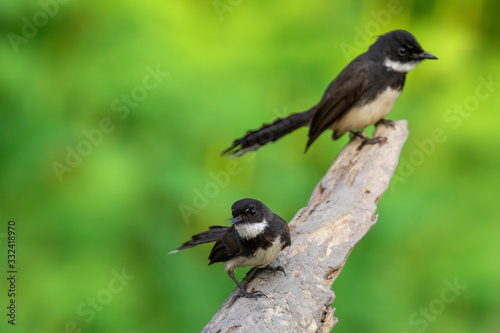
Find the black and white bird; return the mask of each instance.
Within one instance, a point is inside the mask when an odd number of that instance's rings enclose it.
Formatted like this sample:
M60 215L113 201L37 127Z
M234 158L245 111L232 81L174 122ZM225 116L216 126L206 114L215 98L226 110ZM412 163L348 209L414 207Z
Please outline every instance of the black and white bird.
M306 151L315 140L325 131L329 129L333 130L332 140L336 140L348 132L363 139L363 143L370 144L385 142L385 138L379 137L367 138L361 134L361 130L368 126L381 122L390 126L394 126L392 121L384 119L401 93L404 85L406 74L412 70L424 59L437 59L437 57L425 52L412 34L403 30L394 30L378 37L374 44L369 47L368 51L360 55L350 62L330 84L324 93L320 102L305 112L292 114L286 118L278 119L270 124L264 124L260 129L247 132L245 136L235 140L231 146L221 153L236 157L250 151L256 150L267 143L272 142L303 126L309 126L308 141L306 145Z
M287 222L274 213L260 201L246 198L235 202L232 206L232 218L231 226L210 226L209 230L192 236L192 239L170 253L173 253L205 243L215 242L209 256L209 265L219 262L223 262L226 273L233 279L241 291L236 297L257 298L266 295L259 291L248 292L243 288L234 275L235 268L253 266L275 272L280 271L285 272L281 266L273 267L269 264L274 261L282 250L291 244L290 234Z

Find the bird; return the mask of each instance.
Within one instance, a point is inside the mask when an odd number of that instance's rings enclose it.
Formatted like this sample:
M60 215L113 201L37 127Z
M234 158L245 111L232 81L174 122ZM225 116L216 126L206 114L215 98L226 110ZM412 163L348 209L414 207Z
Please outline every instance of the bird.
M226 272L236 284L240 291L234 298L244 297L249 298L268 297L259 290L249 292L244 289L234 275L235 268L253 266L274 272L281 271L286 275L284 268L280 266L273 267L269 264L274 261L283 249L291 245L291 238L287 222L258 200L247 198L236 201L231 207L232 217L231 226L211 225L208 230L195 235L170 254L205 243L215 242L209 256L209 265L220 262L224 263L224 268Z
M268 143L273 142L287 134L303 126L309 126L308 139L305 149L305 153L315 140L325 131L329 129L333 130L332 140L336 140L349 131L352 137L360 137L363 144L371 144L384 143L387 138L379 137L368 138L360 132L365 128L374 124L381 123L394 128L394 121L384 119L390 111L402 91L405 82L406 74L412 70L424 59L437 59L437 57L424 51L417 40L410 32L403 30L393 30L378 37L365 53L361 54L349 63L328 86L321 99L318 103L306 111L292 114L285 118L280 118L269 124L265 124L258 130L249 131L241 138L234 140L231 146L223 151L220 155L226 155L231 158L241 156L247 152L256 150Z

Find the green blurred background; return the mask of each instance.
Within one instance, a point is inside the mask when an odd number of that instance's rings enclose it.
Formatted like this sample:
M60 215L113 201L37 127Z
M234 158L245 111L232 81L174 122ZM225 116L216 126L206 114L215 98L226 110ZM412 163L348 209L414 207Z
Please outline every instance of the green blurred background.
M207 267L208 245L172 255L167 253L209 225L228 223L231 203L243 197L258 198L288 221L306 204L313 189L348 139L332 142L326 133L303 155L308 130L302 129L273 144L230 163L218 153L246 131L283 115L307 109L318 101L327 85L345 65L374 41L375 36L399 27L413 32L425 50L438 56L439 61L425 61L408 75L405 90L388 118L409 120L410 136L392 184L378 205L379 221L355 249L334 285L339 332L500 332L499 197L500 142L498 135L500 88L498 1L329 1L303 2L250 0L191 1L66 1L4 1L0 5L0 99L1 271L6 277L7 220L17 221L17 319L15 328L7 324L8 280L0 279L1 332L200 332L235 286L219 264ZM447 282L466 286L448 303ZM443 131L446 140L432 141L433 131ZM234 174L227 179L221 176L229 167ZM243 278L247 270L241 268L236 277ZM68 155L70 151L83 152L79 157Z

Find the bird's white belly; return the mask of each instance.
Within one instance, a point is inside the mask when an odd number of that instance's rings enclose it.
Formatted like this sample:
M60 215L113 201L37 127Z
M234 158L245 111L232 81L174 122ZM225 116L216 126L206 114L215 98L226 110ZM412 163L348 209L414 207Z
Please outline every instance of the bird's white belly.
M256 250L253 255L247 258L240 256L231 259L224 264L226 271L231 268L239 267L258 266L263 267L268 265L277 258L282 249L281 241L279 235L272 244L272 246L264 250L260 249Z
M356 107L348 111L346 115L332 125L331 128L341 133L357 130L360 130L377 122L385 117L389 113L400 94L402 91L391 88L388 88L383 92L373 101L359 107Z

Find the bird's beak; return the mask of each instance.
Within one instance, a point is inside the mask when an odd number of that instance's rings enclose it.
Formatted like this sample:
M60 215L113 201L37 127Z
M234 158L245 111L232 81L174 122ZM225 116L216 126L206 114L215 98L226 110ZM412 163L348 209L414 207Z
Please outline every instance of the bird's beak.
M435 56L426 52L422 52L422 53L416 55L416 56L419 60L428 59L437 59L435 60L439 59Z
M231 225L233 225L242 221L241 214L240 216L234 217L231 223Z

